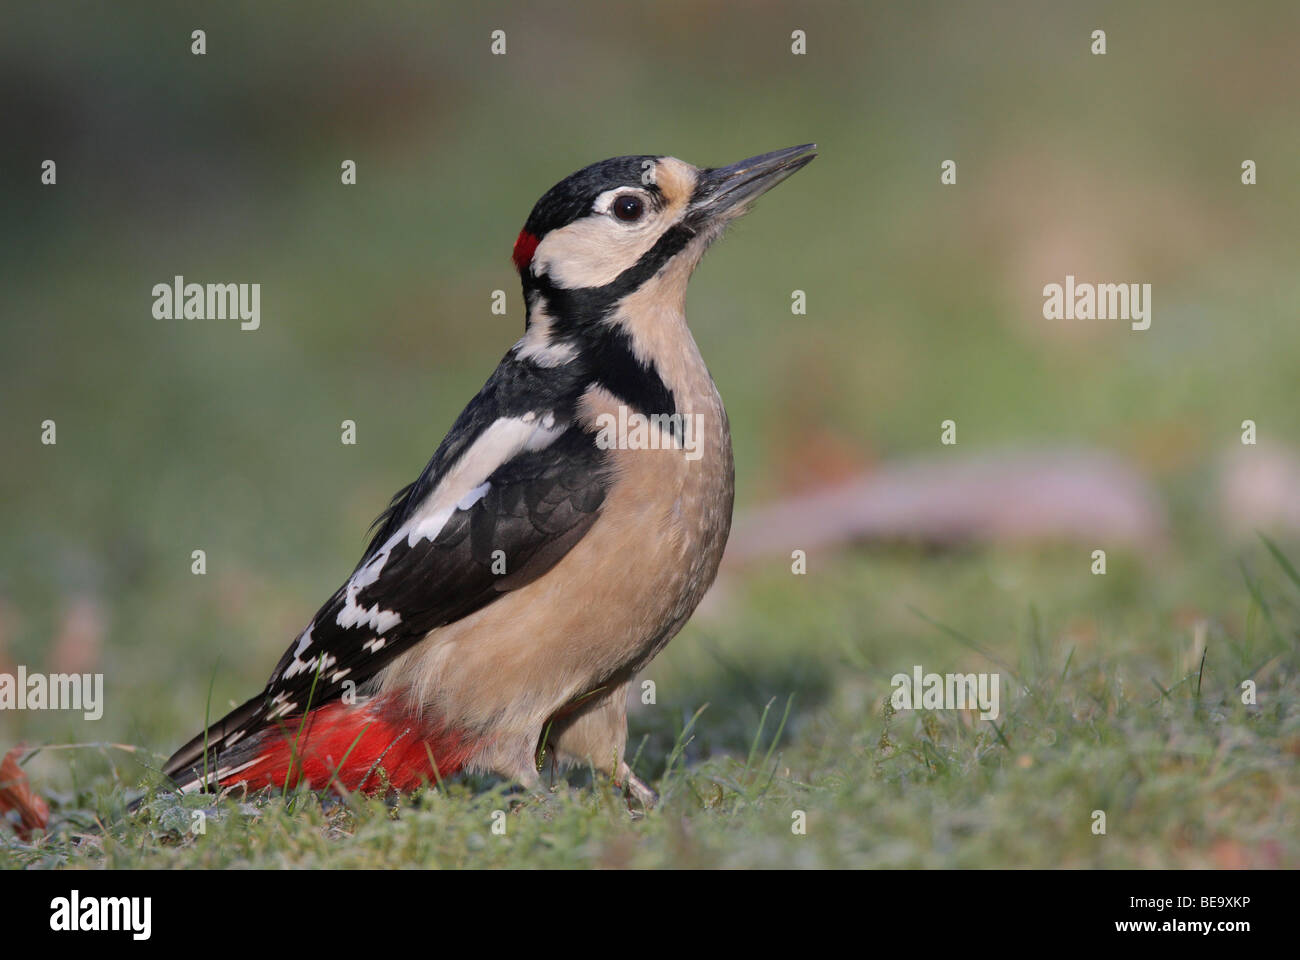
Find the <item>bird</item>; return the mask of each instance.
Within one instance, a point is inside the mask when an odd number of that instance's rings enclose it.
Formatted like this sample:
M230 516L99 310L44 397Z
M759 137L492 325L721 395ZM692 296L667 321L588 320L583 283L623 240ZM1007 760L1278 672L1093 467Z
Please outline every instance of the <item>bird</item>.
M729 422L722 400L685 320L687 282L706 250L755 200L814 159L816 144L805 144L705 169L667 155L625 155L594 163L556 183L535 204L512 248L526 311L524 332L457 418L416 480L400 490L378 518L358 565L282 654L263 691L210 725L170 756L161 771L181 793L276 787L375 793L414 790L463 772L492 773L539 794L546 762L588 766L648 810L658 797L625 761L628 690L635 677L683 627L715 578L732 523L734 468Z

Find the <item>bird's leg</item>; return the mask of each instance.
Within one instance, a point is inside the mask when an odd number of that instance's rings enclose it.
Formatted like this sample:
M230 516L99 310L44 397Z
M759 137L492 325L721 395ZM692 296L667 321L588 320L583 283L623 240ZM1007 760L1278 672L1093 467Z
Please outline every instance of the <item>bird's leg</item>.
M631 809L630 799L633 798L640 803L644 811L648 812L658 804L659 796L655 791L636 776L625 761L620 761L615 777L615 782L623 788L625 797L629 797L629 809Z
M583 704L580 709L565 717L562 726L553 734L554 751L566 762L582 765L591 764L596 770L608 774L625 795L636 800L645 811L650 810L658 800L656 792L634 775L624 756L627 734L626 712L628 683L612 688L605 696Z

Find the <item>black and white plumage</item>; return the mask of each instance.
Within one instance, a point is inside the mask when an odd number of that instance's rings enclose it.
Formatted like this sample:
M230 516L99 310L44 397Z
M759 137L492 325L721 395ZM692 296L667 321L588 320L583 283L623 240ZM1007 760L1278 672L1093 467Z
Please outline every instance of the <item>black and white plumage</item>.
M595 521L610 481L605 452L597 448L594 435L573 423L579 388L570 383L574 370L559 378L515 357L513 349L455 424L417 480L399 492L376 523L377 529L354 572L324 605L281 658L262 693L232 714L229 730L218 726L208 733L207 748L216 754L255 727L337 699L345 690L361 688L401 652L436 628L461 618L548 571ZM202 733L168 762L169 776L202 760Z
M715 170L700 170L669 157L624 157L598 163L559 183L538 202L514 248L529 314L525 333L458 418L418 478L394 497L355 570L287 649L262 692L177 750L163 771L184 789L306 781L372 789L377 766L395 786L413 786L465 767L489 769L532 784L539 739L553 729L562 760L588 759L645 798L652 796L621 760L626 731L621 694L636 671L682 626L715 574L730 523L733 472L725 412L684 321L685 283L706 247L751 199L805 165L813 155L802 146ZM663 444L652 451L608 446L596 425L617 410L664 417ZM702 464L682 456L684 416L701 418Z

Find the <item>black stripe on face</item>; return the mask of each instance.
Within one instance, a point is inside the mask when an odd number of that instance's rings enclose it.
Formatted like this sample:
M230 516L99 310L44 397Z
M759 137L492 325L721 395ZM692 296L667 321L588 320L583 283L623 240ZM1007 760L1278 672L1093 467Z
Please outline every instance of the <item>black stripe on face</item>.
M638 289L661 270L695 238L696 230L680 222L666 230L649 250L611 282L602 286L579 288L558 287L547 276L537 277L524 275L525 301L531 303L533 295L540 296L552 320L553 340L560 341L574 339L574 334L587 326L598 324L612 315L620 301Z
M525 277L525 297L530 304L538 297L550 320L551 342L572 344L577 349L581 367L589 379L598 383L632 409L645 415L677 413L675 398L652 363L644 361L634 353L629 333L608 322L622 300L655 276L696 237L696 230L679 222L664 232L651 249L610 283L602 286L572 289L555 286L547 277ZM673 432L678 433L681 427L673 420Z

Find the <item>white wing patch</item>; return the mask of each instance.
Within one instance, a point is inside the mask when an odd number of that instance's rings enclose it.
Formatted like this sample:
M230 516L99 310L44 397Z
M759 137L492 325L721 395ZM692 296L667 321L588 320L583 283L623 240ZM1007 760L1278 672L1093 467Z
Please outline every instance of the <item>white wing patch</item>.
M349 584L347 604L339 613L336 618L337 625L346 629L365 624L376 633L382 634L401 622L401 615L395 611L381 610L378 603L368 608L362 608L356 602L355 595L358 588Z
M281 691L272 700L272 705L273 709L268 712L267 719L272 720L284 715L296 709L296 701L290 700L285 692Z
M206 785L201 775L194 781L185 785L180 790L181 794L189 794L206 788L207 784L216 785L221 781L263 761L266 757L257 757L240 765L220 768L210 774Z
M456 509L460 511L464 511L468 510L488 493L491 487L491 482L485 482L467 493L457 504Z
M311 636L313 627L309 626L300 638L294 653L294 658L282 675L282 679L288 679L305 672L314 672L319 668L322 672L337 663L337 657L327 653L303 659L303 654L311 645Z
M531 411L520 417L500 418L493 422L455 463L436 487L416 508L409 519L383 545L369 561L350 578L344 589L344 605L336 617L336 625L345 628L364 626L377 635L366 642L361 649L374 653L386 646L384 634L402 622L401 612L382 609L378 603L364 608L358 600L359 592L378 581L393 548L404 539L411 546L424 539L435 540L450 517L457 511L469 510L492 489L488 477L520 452L545 449L568 429L568 423L557 424L553 411ZM309 655L313 642L311 625L300 635L292 660L279 679L286 680L305 673L328 670L338 659L330 654ZM275 698L268 720L294 710L295 704ZM330 682L338 682L352 670L348 668L330 675Z
M554 416L548 412L549 423L539 422L538 417L500 418L487 428L448 472L443 481L417 508L408 522L393 535L377 556L384 555L404 536L411 547L423 539L434 540L460 503L484 484L492 473L521 452L542 449L550 445L568 428L567 424L556 426Z

